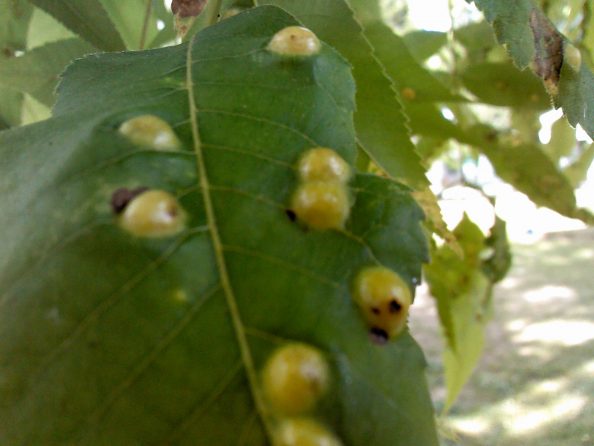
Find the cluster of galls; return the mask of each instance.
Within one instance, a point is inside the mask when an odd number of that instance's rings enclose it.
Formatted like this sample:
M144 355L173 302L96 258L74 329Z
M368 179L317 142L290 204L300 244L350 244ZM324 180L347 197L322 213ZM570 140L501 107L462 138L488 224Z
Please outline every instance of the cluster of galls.
M131 190L125 188L119 189L112 195L112 208L117 217L118 225L130 234L140 237L157 238L172 236L180 232L185 228L187 216L176 198L166 191L141 187ZM159 117L152 115L141 115L127 120L121 124L118 130L120 134L137 146L147 149L162 151L170 151L179 149L181 144L177 136L169 124Z
M321 230L330 229L342 229L349 215L350 209L350 198L347 184L350 178L351 172L349 165L332 149L320 147L316 147L305 152L298 162L297 169L300 182L292 196L290 207L300 222L313 229Z
M322 352L313 347L299 343L292 343L277 349L268 360L262 371L262 385L264 396L274 419L273 446L342 446L341 442L336 435L311 415L318 403L327 392L330 382L330 368ZM350 199L348 185L351 175L350 165L332 149L317 146L305 152L297 162L299 183L291 198L290 209L301 223L312 229L321 230L342 230L350 212ZM375 338L385 341L398 335L405 328L408 309L412 302L411 293L407 285L397 273L383 266L370 266L360 270L353 281L352 296ZM175 235L185 228L187 216L175 197L166 191L141 188L130 190L122 188L115 192L112 198L112 206L121 228L133 235L141 237L163 237ZM125 121L119 128L120 133L136 145L155 150L178 150L182 144L169 124L154 115L143 115ZM315 55L320 51L320 42L310 30L292 25L279 31L268 44L268 50L283 57L300 58Z

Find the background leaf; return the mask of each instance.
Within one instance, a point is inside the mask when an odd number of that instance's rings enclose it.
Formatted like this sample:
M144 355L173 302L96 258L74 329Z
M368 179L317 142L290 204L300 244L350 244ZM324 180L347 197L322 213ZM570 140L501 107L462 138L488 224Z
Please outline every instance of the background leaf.
M32 9L31 5L25 0L17 0L0 2L0 67L4 65L15 56L17 51L23 51L26 47L27 28L31 17ZM23 98L21 93L13 89L0 85L0 129L11 127L19 124L21 120L21 110Z
M484 265L481 257L485 247L485 238L480 229L465 215L454 231L462 256L446 244L432 251L432 262L424 267L424 271L432 296L436 299L438 311L446 344L444 351L445 378L447 390L444 412L448 410L455 401L462 388L471 375L481 355L484 345L484 331L489 312L492 283L483 272ZM495 272L505 268L505 262L500 262L506 249L499 249L500 255L491 258L485 270ZM497 237L501 227L496 225L492 233L493 237Z
M275 32L296 21L278 8L262 7L246 12L200 32L190 44L142 52L94 55L71 65L65 74L53 119L0 134L0 196L8 202L0 217L0 290L0 444L154 444L197 445L266 444L264 425L252 396L260 394L258 372L273 349L290 340L310 343L323 350L332 367L332 389L315 416L330 426L348 444L437 446L431 406L423 374L424 356L408 332L386 345L375 345L349 293L351 279L361 267L379 262L399 272L412 289L419 280L421 263L427 260L426 241L420 224L422 213L405 186L375 176L358 174L350 184L354 205L344 231L308 231L285 216L285 207L297 182L293 166L302 152L314 145L330 146L353 164L356 148L353 124L354 86L347 63L328 45L313 59L286 61L264 49ZM117 188L143 186L167 190L176 195L189 215L188 228L177 236L160 239L134 238L117 226L109 201ZM171 123L184 146L175 153L136 147L116 131L125 119L145 113L156 114Z
M122 39L99 0L84 0L70 1L48 0L30 0L32 3L50 14L62 23L68 28L99 49L106 51L120 51L126 48Z
M51 107L55 100L54 91L58 81L58 77L66 65L74 59L94 51L93 47L78 38L71 38L50 43L27 52L23 56L11 59L0 66L0 84L22 92L28 93L42 103Z

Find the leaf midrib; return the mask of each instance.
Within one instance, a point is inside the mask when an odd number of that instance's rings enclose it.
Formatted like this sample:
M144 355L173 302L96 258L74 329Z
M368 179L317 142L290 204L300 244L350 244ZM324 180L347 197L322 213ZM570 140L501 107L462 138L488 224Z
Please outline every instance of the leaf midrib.
M252 396L258 412L269 437L272 431L262 393L258 384L258 378L253 358L232 286L230 280L226 265L223 247L217 225L210 189L211 189L207 173L199 130L197 114L198 110L194 94L194 85L192 75L192 50L198 37L194 37L188 44L186 60L186 80L185 85L188 95L189 110L193 144L193 148L196 155L196 164L199 183L202 192L207 222L212 241L216 264L219 274L221 284L237 341L240 351L242 361L245 368Z

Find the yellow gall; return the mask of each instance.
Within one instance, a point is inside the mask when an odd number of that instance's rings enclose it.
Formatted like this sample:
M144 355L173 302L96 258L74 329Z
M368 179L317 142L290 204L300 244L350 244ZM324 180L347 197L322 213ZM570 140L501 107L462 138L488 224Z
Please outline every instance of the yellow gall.
M328 229L342 229L349 215L350 209L350 205L347 187L343 184L338 182L332 182L312 181L301 183L297 188L292 198L291 205L291 209L302 223L313 229L323 230Z
M353 299L359 307L364 318L374 333L390 338L394 337L404 329L409 308L412 302L412 297L408 286L398 274L384 266L376 266L363 268L355 278L353 286Z
M316 421L308 418L299 418L286 420L280 423L274 435L273 446L342 446L342 442L337 438L335 434L330 431L324 426Z
M289 26L277 32L268 44L268 50L276 54L283 56L301 57L314 55L319 53L321 46L320 42L316 35L310 30L306 28L298 26Z
M140 146L165 151L179 149L181 145L180 141L170 125L162 119L156 116L147 114L135 117L123 122L119 128L119 133L121 134L134 144Z
M141 237L157 238L171 236L181 232L185 227L186 215L175 197L166 191L158 190L149 190L133 198L126 206L118 218L119 226L126 231L136 236Z
M285 415L297 415L310 411L327 390L329 378L329 369L326 361L321 352L314 348L304 344L296 343L287 345L274 352L265 365L262 375L263 390L269 403L273 409Z
M316 147L305 152L298 161L298 173L302 181L335 181L345 183L349 180L351 173L350 165L337 153L332 149L321 147Z

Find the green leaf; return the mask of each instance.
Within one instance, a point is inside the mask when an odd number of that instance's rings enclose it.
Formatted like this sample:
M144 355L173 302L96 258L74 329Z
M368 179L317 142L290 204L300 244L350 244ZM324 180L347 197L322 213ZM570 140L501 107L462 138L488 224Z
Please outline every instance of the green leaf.
M9 1L4 1L0 2L0 57L4 57L12 55L17 50L24 50L26 46L26 42L27 30L33 9L29 2L25 0L13 0Z
M496 216L495 223L490 230L490 234L485 241L486 247L491 250L488 257L483 260L482 270L489 279L491 283L497 283L505 277L511 266L512 262L512 258L511 249L508 241L506 227L506 222Z
M359 173L349 185L354 204L344 231L307 231L284 212L297 182L294 163L311 145L331 146L352 164L357 154L353 124L354 85L348 64L326 44L316 57L287 61L265 50L273 34L296 21L278 8L262 6L205 29L188 44L149 51L93 55L71 65L65 73L53 119L0 134L0 195L2 202L0 248L0 444L64 445L139 444L198 445L264 445L272 416L262 398L259 377L262 366L275 347L295 340L321 348L331 367L331 390L313 416L323 422L348 444L437 446L432 409L423 373L425 362L421 351L408 332L384 345L375 345L349 291L352 278L362 267L380 262L398 272L413 289L427 255L420 210L405 187L387 179ZM175 195L188 215L187 228L178 235L158 239L134 237L120 228L109 203L115 190L142 186L166 190ZM146 113L157 115L171 124L183 144L178 151L163 152L135 146L116 131L124 120Z
M505 45L516 65L522 69L530 65L536 74L543 80L557 107L562 107L565 114L572 125L580 124L590 137L594 138L594 75L586 63L578 63L575 54L576 48L572 46L567 57L569 42L554 26L532 0L473 0L477 7L482 10L486 18L493 26L499 43Z
M39 8L35 8L32 16L27 38L27 47L29 50L43 45L52 42L76 37L76 35L66 28L54 18Z
M125 46L123 41L111 20L99 0L82 0L70 1L48 0L29 0L35 5L42 9L54 17L68 28L99 49L107 51L117 51L124 50Z
M529 196L532 201L538 205L548 207L564 215L571 217L576 217L576 203L573 188L566 178L557 168L547 155L536 145L523 143L517 144L484 145L482 152L487 156L495 168L497 175L520 191Z
M484 343L484 327L488 316L491 288L491 283L481 270L483 266L481 256L485 247L485 239L480 229L465 215L454 231L462 256L446 244L432 251L432 262L424 268L425 274L432 295L436 300L441 324L446 342L444 353L444 363L447 394L444 410L445 413L454 402L473 371L481 355Z
M575 130L571 128L566 119L559 119L552 125L551 132L551 138L548 144L543 145L543 149L555 163L558 163L561 158L569 156L576 144L576 139Z
M489 63L485 62L469 65L461 74L461 78L465 87L476 96L479 102L500 106L505 106L543 110L550 108L550 100L540 81L531 73L527 71L521 71L509 63Z
M16 0L14 1L6 1L0 2L0 67L9 62L14 56L16 51L22 51L26 48L27 34L27 29L31 17L32 9L31 5L25 0ZM0 129L18 125L21 121L20 117L23 98L21 93L10 88L2 87L2 82L0 78Z
M447 42L447 34L442 32L419 30L413 30L402 36L403 40L410 52L416 60L422 62L438 52Z
M345 0L305 0L297 2L290 0L259 0L257 4L273 4L281 7L299 19L307 27L311 29L324 41L335 47L353 65L353 72L357 85L357 110L354 117L358 141L374 162L391 176L412 186L421 188L427 184L423 167L409 136L405 117L394 86L375 54L367 33L369 29L368 20L375 14L368 3L368 8L361 4L352 1L353 9Z
M454 34L456 41L462 44L465 48L467 52L467 60L473 63L481 62L485 62L493 47L497 46L497 42L494 35L492 27L486 21L482 21L477 23L472 23L454 30Z
M462 389L471 376L483 352L485 337L485 321L482 316L482 302L489 299L491 289L491 285L488 279L479 271L474 271L474 275L470 276L468 290L452 301L450 310L453 316L453 323L457 331L457 349L446 348L443 353L444 369L447 394L443 412L447 412L455 402Z
M148 0L151 4L148 19L146 18L147 4L147 0L129 0L124 1L118 0L100 0L108 14L125 43L127 48L132 49L140 49L141 39L145 48L150 46L157 39L161 40L172 39L175 37L172 24L173 18L170 12L163 22L165 27L162 31L157 28L157 21L161 12L160 8L164 9L162 1ZM147 20L146 32L143 39L142 36L145 20ZM166 38L159 34L167 34Z
M594 160L594 144L590 144L585 150L584 149L575 161L563 169L563 172L569 180L570 183L575 189L586 179L588 171Z
M58 76L73 59L80 57L93 51L93 47L78 38L72 38L50 43L26 52L23 56L11 59L0 66L0 85L31 94L37 100L46 105L50 106L55 102L54 90L58 80Z

